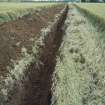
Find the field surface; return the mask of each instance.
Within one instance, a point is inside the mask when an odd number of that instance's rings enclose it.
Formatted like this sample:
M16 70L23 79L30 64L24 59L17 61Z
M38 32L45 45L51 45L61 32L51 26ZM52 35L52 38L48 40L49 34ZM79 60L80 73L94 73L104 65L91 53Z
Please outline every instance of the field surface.
M82 8L87 10L97 15L105 18L105 4L103 3L78 3L77 5Z
M21 17L30 13L32 13L36 10L35 9L41 8L45 8L53 6L51 5L56 5L56 3L0 3L0 23L6 22L17 19L17 18Z
M4 4L0 5L1 11L0 19L4 19L8 15L12 21L7 22L0 25L0 87L0 104L3 105L105 105L105 9L105 4L88 4L83 4L57 5L53 4L37 4L28 3L18 4L10 3L8 6ZM21 16L16 14L21 12ZM14 18L14 12L16 17L18 18ZM104 30L100 30L102 27ZM7 15L2 15L3 13Z
M70 4L70 7L66 21L64 27L66 27L65 32L63 39L63 41L59 50L60 55L58 57L54 76L53 76L55 81L54 83L55 87L53 90L53 94L52 103L55 105L105 105L105 46L104 39L100 39L101 32L98 31L94 26L79 10L74 7L73 8ZM87 9L91 11L95 11L94 7L98 9L96 13L99 13L101 17L101 13L99 12L98 11L102 11L104 16L104 12L102 10L104 7L104 4L102 4L103 7L96 7L101 5L99 4L93 5L94 6L87 4L78 4L82 7Z
M59 16L56 17L57 14L60 14L60 12L64 7L64 5L57 5L49 4L45 6L46 8L42 8L44 6L40 5L41 7L36 8L36 6L34 12L30 12L22 17L14 20L15 21L10 21L0 25L0 105L8 105L8 100L10 104L11 105L46 105L50 102L48 98L50 97L50 86L51 88L50 79L50 73L51 72L47 73L50 67L50 70L53 69L53 65L49 65L55 62L53 62L56 52L58 45L57 46L53 44L58 42L54 40L56 34L55 33L55 28L60 27L55 25L57 21L53 20L59 18ZM52 35L48 34L49 35L45 36L50 29L52 30L51 25L51 24L55 23L53 30ZM25 5L21 4L17 4L14 6L10 4L9 6L12 8L17 8L16 5L23 6ZM25 4L26 8L28 8L27 6L32 4ZM35 4L33 4L33 7L29 6L29 7L33 8ZM32 80L32 81L29 80L30 76ZM24 84L21 82L24 81ZM43 52L42 54L42 50L43 48ZM44 81L46 78L46 82ZM59 40L59 38L56 39ZM24 78L25 75L25 80ZM43 84L45 83L46 85Z
M33 8L44 7L42 6L46 7L57 4L55 3L0 3L0 13L6 12L10 12L8 11L12 12L18 10L23 10L21 9L25 10L23 9Z
M79 3L77 4L76 4L79 8L85 11L86 11L87 15L90 14L92 14L96 17L94 18L98 18L102 19L102 22L104 20L105 22L105 4L103 3Z

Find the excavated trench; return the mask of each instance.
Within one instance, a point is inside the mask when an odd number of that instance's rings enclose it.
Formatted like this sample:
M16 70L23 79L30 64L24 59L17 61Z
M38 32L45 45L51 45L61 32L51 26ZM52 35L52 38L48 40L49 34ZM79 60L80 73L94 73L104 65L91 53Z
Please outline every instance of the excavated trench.
M41 54L39 59L39 63L37 64L34 62L28 67L27 72L25 78L22 82L21 85L16 94L13 98L10 104L13 105L50 105L51 103L52 91L51 93L52 81L52 74L53 74L56 63L56 58L57 52L59 48L62 41L63 31L63 27L62 29L68 11L68 7L67 5L64 11L61 16L60 16L58 21L54 26L51 31L51 33L50 31L45 39L45 44L43 48L43 52ZM39 46L41 47L43 46Z

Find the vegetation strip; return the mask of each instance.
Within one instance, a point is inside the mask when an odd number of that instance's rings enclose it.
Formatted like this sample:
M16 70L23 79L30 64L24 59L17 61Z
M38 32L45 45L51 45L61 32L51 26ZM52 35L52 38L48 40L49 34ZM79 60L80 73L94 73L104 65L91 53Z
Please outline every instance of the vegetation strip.
M3 24L5 22L12 21L22 17L26 15L34 13L38 10L40 11L41 8L45 8L55 6L58 4L54 3L50 3L52 4L48 3L0 3L0 24Z
M85 17L73 7L70 6L70 9L68 13L67 19L66 19L64 27L67 27L65 31L65 34L63 38L63 41L59 50L59 54L57 58L57 61L55 71L53 75L53 84L52 88L53 94L52 101L52 105L105 105L105 74L104 76L105 70L105 45L103 40L99 38L100 33L97 30L87 19L86 17Z
M86 3L81 3L83 4L74 4L74 5L89 18L87 19L91 19L90 20L94 25L94 26L98 28L98 30L103 31L105 30L104 26L105 28L105 16L103 15L105 15L103 11L105 6L104 4L100 3L96 4L98 3L89 4L91 3L84 4Z

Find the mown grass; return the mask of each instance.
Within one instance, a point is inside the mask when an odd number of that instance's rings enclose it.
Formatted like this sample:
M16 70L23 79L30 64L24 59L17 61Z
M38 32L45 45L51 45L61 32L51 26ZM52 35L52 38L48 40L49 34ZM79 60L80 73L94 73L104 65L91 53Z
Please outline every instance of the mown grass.
M102 30L104 30L105 24L105 4L103 3L77 3L79 4L75 4L78 9L83 12L84 12L87 17L91 19L91 20L95 25L97 27Z
M13 20L14 20L27 14L35 12L35 9L42 8L50 7L56 5L55 3L0 3L0 23L7 22Z

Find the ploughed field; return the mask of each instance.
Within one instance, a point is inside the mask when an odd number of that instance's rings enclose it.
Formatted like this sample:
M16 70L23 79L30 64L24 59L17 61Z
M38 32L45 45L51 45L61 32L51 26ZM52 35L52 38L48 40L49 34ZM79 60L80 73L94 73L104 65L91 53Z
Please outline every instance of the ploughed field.
M2 4L6 6L5 10L0 3L1 8L1 13L7 14L6 15L0 14L0 19L1 23L0 28L0 105L105 105L105 45L104 36L105 32L104 16L104 4L60 4L48 3L43 5L39 3L33 4L34 3L19 4L18 3L14 5L12 4ZM20 8L16 8L18 4ZM9 19L6 19L7 15L8 15Z
M14 20L8 20L8 23L7 21L1 22L0 31L0 105L34 105L34 104L39 105L46 105L51 102L50 101L51 93L50 72L54 71L53 70L53 67L55 62L53 58L55 58L55 54L60 42L60 39L58 38L59 41L55 41L55 33L57 30L59 34L62 31L59 31L61 26L58 24L62 24L65 17L64 15L66 15L63 9L64 9L65 5L63 4L55 4L53 3L49 4L49 3L45 5L45 2L43 5L39 3L40 4L18 4L14 5L14 7L12 4L6 5L8 4L2 4L7 7L14 8L10 14L15 11L17 5L20 6L17 8L22 11L23 16L22 17L18 17ZM23 13L24 13L23 9L27 10L30 7L31 11L24 15ZM37 7L37 5L41 6L42 7ZM60 13L62 9L63 11L64 12ZM7 11L9 11L8 8ZM55 45L53 44L56 43Z
M11 20L12 22L12 20L16 20L17 18L21 18L23 16L28 14L32 14L35 10L36 9L37 9L40 8L38 9L50 7L56 5L56 3L20 3L18 2L14 3L16 2L10 3L6 2L8 3L4 2L3 4L1 1L0 6L0 23L7 22Z

